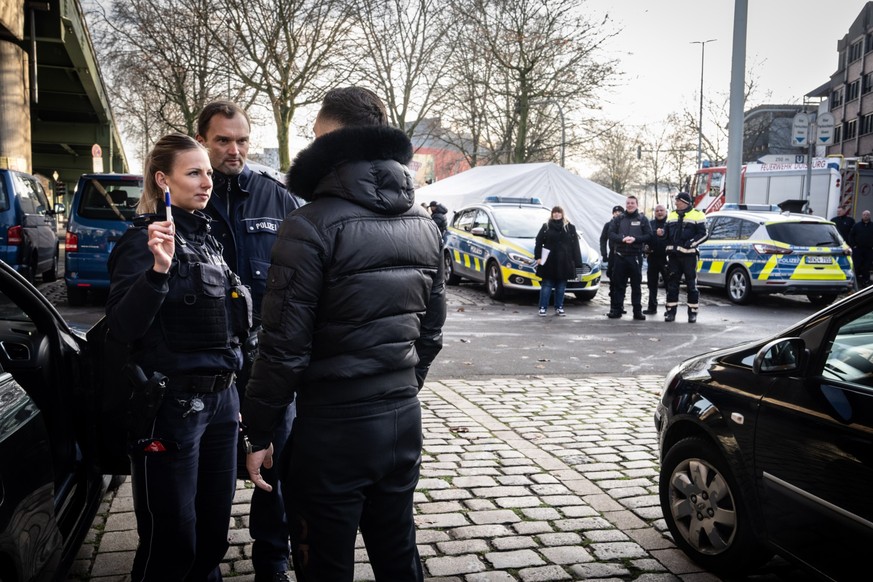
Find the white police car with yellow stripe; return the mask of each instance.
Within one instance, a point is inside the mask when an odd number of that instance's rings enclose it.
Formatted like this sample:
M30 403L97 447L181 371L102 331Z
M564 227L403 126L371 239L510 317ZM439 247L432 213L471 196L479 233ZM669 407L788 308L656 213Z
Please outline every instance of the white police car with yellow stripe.
M536 291L540 289L540 279L535 273L534 247L537 233L550 216L550 211L536 198L511 198L490 196L482 203L468 205L456 211L447 229L444 254L446 282L451 285L458 284L462 278L485 284L489 295L496 299L503 297L506 289ZM577 270L577 277L567 282L567 290L582 300L591 300L597 295L601 277L601 256L580 237L579 242L584 267Z
M755 293L805 294L815 305L825 305L834 301L838 295L853 290L855 285L850 249L837 232L835 225L826 219L810 215L737 210L715 212L707 216L708 239L699 246L698 285L724 288L733 303L747 304Z

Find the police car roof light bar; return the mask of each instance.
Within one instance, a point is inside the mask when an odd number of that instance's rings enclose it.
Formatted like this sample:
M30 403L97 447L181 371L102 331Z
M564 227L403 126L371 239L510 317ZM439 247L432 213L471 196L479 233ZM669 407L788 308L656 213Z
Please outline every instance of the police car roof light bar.
M541 205L542 203L540 199L535 197L526 198L522 197L507 197L495 196L491 195L484 198L483 202L488 203L505 203L524 204Z

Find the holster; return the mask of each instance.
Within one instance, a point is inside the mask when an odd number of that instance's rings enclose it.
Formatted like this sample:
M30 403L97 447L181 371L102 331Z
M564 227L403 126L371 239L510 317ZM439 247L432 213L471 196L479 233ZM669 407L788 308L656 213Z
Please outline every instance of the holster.
M128 435L129 441L134 442L151 436L152 427L167 390L167 377L158 372L154 372L150 378L146 377L141 367L132 363L127 363L123 369L133 388L128 405L127 415Z

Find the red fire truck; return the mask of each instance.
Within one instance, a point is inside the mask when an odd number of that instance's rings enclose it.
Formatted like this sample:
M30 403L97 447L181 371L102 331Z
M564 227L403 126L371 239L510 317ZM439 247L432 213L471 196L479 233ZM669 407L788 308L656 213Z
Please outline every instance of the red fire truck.
M779 205L829 218L835 216L838 207L844 206L850 209L849 215L857 220L865 209L873 210L873 167L856 159L848 159L840 157L814 158L811 176L811 186L808 200L806 191L807 165L791 163L751 163L743 166L741 171L740 204ZM695 207L707 213L719 210L725 204L725 186L726 166L702 168L697 171L693 181L691 193L694 198Z

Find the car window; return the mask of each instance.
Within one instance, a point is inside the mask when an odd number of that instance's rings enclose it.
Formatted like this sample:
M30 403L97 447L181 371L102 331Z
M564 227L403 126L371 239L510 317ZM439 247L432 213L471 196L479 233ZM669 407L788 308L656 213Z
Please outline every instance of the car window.
M841 247L843 243L834 225L830 223L811 223L789 222L787 223L776 223L767 225L768 234L773 240L800 247L828 247L832 246Z
M7 192L5 180L3 178L2 173L0 173L0 210L9 210L9 197Z
M503 236L515 238L535 238L543 224L549 219L549 209L534 207L506 206L508 207L497 207L493 209L494 220L498 229Z
M873 388L873 313L869 312L843 323L837 329L836 334L831 343L822 374L827 379L854 383Z
M471 230L478 209L470 209L472 210L467 210L461 213L457 219L455 225L458 228L468 232Z
M15 189L18 196L21 210L23 214L32 214L45 215L47 206L47 201L40 185L33 179L22 175L14 174L13 179Z
M487 234L492 230L490 217L485 211L480 209L477 213L474 221L473 228L479 227L484 229Z
M753 222L748 220L741 220L740 230L738 238L741 240L746 240L752 237L759 227L758 223Z
M734 217L720 217L714 220L709 232L709 240L718 240L739 239L741 230L742 220Z
M78 211L79 215L86 218L116 220L131 220L136 213L136 207L142 194L142 180L125 180L109 177L99 179L95 178L85 181L84 190L81 196Z
M4 293L0 290L0 320L6 321L25 322L30 322L31 320L29 316L11 299Z

